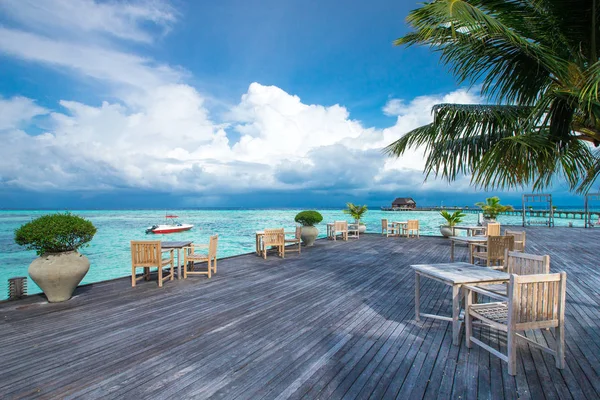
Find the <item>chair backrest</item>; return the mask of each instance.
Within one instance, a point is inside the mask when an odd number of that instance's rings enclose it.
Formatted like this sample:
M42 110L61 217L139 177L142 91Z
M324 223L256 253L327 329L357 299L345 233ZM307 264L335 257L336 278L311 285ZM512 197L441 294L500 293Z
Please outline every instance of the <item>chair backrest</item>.
M301 237L302 227L300 226L296 226L295 231L295 239L301 239Z
M418 230L419 228L419 221L417 220L408 220L407 223L407 230Z
M263 243L267 246L272 245L283 245L285 240L284 230L282 227L277 229L264 229Z
M137 266L156 266L160 264L162 255L161 254L161 241L131 241L131 247L132 265Z
M498 223L488 223L486 231L487 236L499 236L501 235L500 224Z
M346 221L334 221L334 231L337 232L344 232L348 230L348 222Z
M548 274L550 273L550 255L543 255L543 256L524 253L517 251L510 251L506 248L505 253L505 260L506 272L510 274L523 275Z
M505 255L505 249L512 251L514 247L514 237L510 236L488 236L487 241L487 256L488 260L503 260Z
M382 226L382 230L387 230L388 225L388 221L387 219L383 219L381 220Z
M505 236L513 236L515 239L514 250L519 251L525 251L526 233L525 231L517 231L505 230Z
M509 330L511 325L520 330L535 328L545 328L558 326L558 321L564 321L564 312L566 293L566 272L552 274L522 275L511 274L508 292L509 298L508 302L509 310L508 320Z
M218 235L214 235L210 237L209 242L209 258L216 258L218 242Z

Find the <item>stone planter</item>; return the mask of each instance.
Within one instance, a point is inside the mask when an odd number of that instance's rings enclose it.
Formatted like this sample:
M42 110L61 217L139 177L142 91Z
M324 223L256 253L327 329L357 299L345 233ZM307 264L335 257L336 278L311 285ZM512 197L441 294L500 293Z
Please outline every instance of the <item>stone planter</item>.
M34 260L30 265L28 271L31 278L43 291L47 297L49 302L61 302L70 299L74 290L89 270L90 263L87 257L74 251L51 254L46 254Z
M445 225L441 225L440 228L440 234L441 232L442 236L447 237L453 236L453 231L452 227Z
M301 231L301 238L303 243L307 246L313 246L319 232L317 228L313 226L302 226Z

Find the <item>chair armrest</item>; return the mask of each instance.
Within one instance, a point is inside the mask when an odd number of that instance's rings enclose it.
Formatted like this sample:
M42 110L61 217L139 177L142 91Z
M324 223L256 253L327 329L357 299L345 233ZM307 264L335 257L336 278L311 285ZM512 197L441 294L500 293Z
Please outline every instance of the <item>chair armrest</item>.
M173 253L175 249L161 249L161 253L169 252Z
M479 286L467 285L463 285L462 288L463 288L470 291L476 292L478 293L494 299L502 301L506 301L508 300L506 296L503 296L497 293L492 292L485 289Z

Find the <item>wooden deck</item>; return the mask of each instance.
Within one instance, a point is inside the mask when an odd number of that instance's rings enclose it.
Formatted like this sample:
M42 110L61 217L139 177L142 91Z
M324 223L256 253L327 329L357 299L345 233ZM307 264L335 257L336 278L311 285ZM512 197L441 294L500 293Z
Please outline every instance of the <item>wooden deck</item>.
M314 247L289 255L283 260L273 256L266 261L252 254L219 261L217 275L210 280L200 276L167 283L160 290L154 282L145 282L132 289L127 278L81 287L74 299L62 304L45 304L41 296L0 304L0 393L2 398L205 398L246 399L275 398L392 398L409 399L432 398L526 398L539 399L600 398L600 229L527 228L527 251L551 256L551 270L568 272L566 351L567 368L557 371L551 357L521 343L518 352L518 376L510 377L502 361L475 347L469 351L464 345L452 346L450 323L430 320L414 321L414 276L409 264L449 261L449 241L440 238L400 239L369 235L347 242L318 241ZM450 314L450 292L447 286L423 278L421 294L423 311ZM505 338L486 329L475 332L501 349L505 343ZM540 340L553 341L552 330L534 334ZM457 246L457 261L466 259L466 248Z

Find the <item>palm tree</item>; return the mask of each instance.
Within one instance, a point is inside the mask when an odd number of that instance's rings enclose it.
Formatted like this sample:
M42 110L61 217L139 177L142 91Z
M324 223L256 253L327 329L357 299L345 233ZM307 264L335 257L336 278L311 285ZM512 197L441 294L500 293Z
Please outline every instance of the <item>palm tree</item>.
M518 187L531 184L535 190L549 186L556 177L564 177L572 190L586 192L600 174L600 103L599 99L600 69L599 54L600 0L434 0L409 13L406 21L415 30L396 40L395 45L427 45L440 54L442 62L449 67L460 83L481 86L481 92L491 104L474 105L440 104L433 107L434 121L408 133L385 149L388 154L399 157L410 148L424 146L427 152L425 171L426 177L433 175L452 181L461 175L472 174L472 184L488 189Z
M343 210L344 214L349 214L353 219L354 217L356 225L358 226L362 217L368 210L367 205L356 205L348 201L347 205L347 209Z

